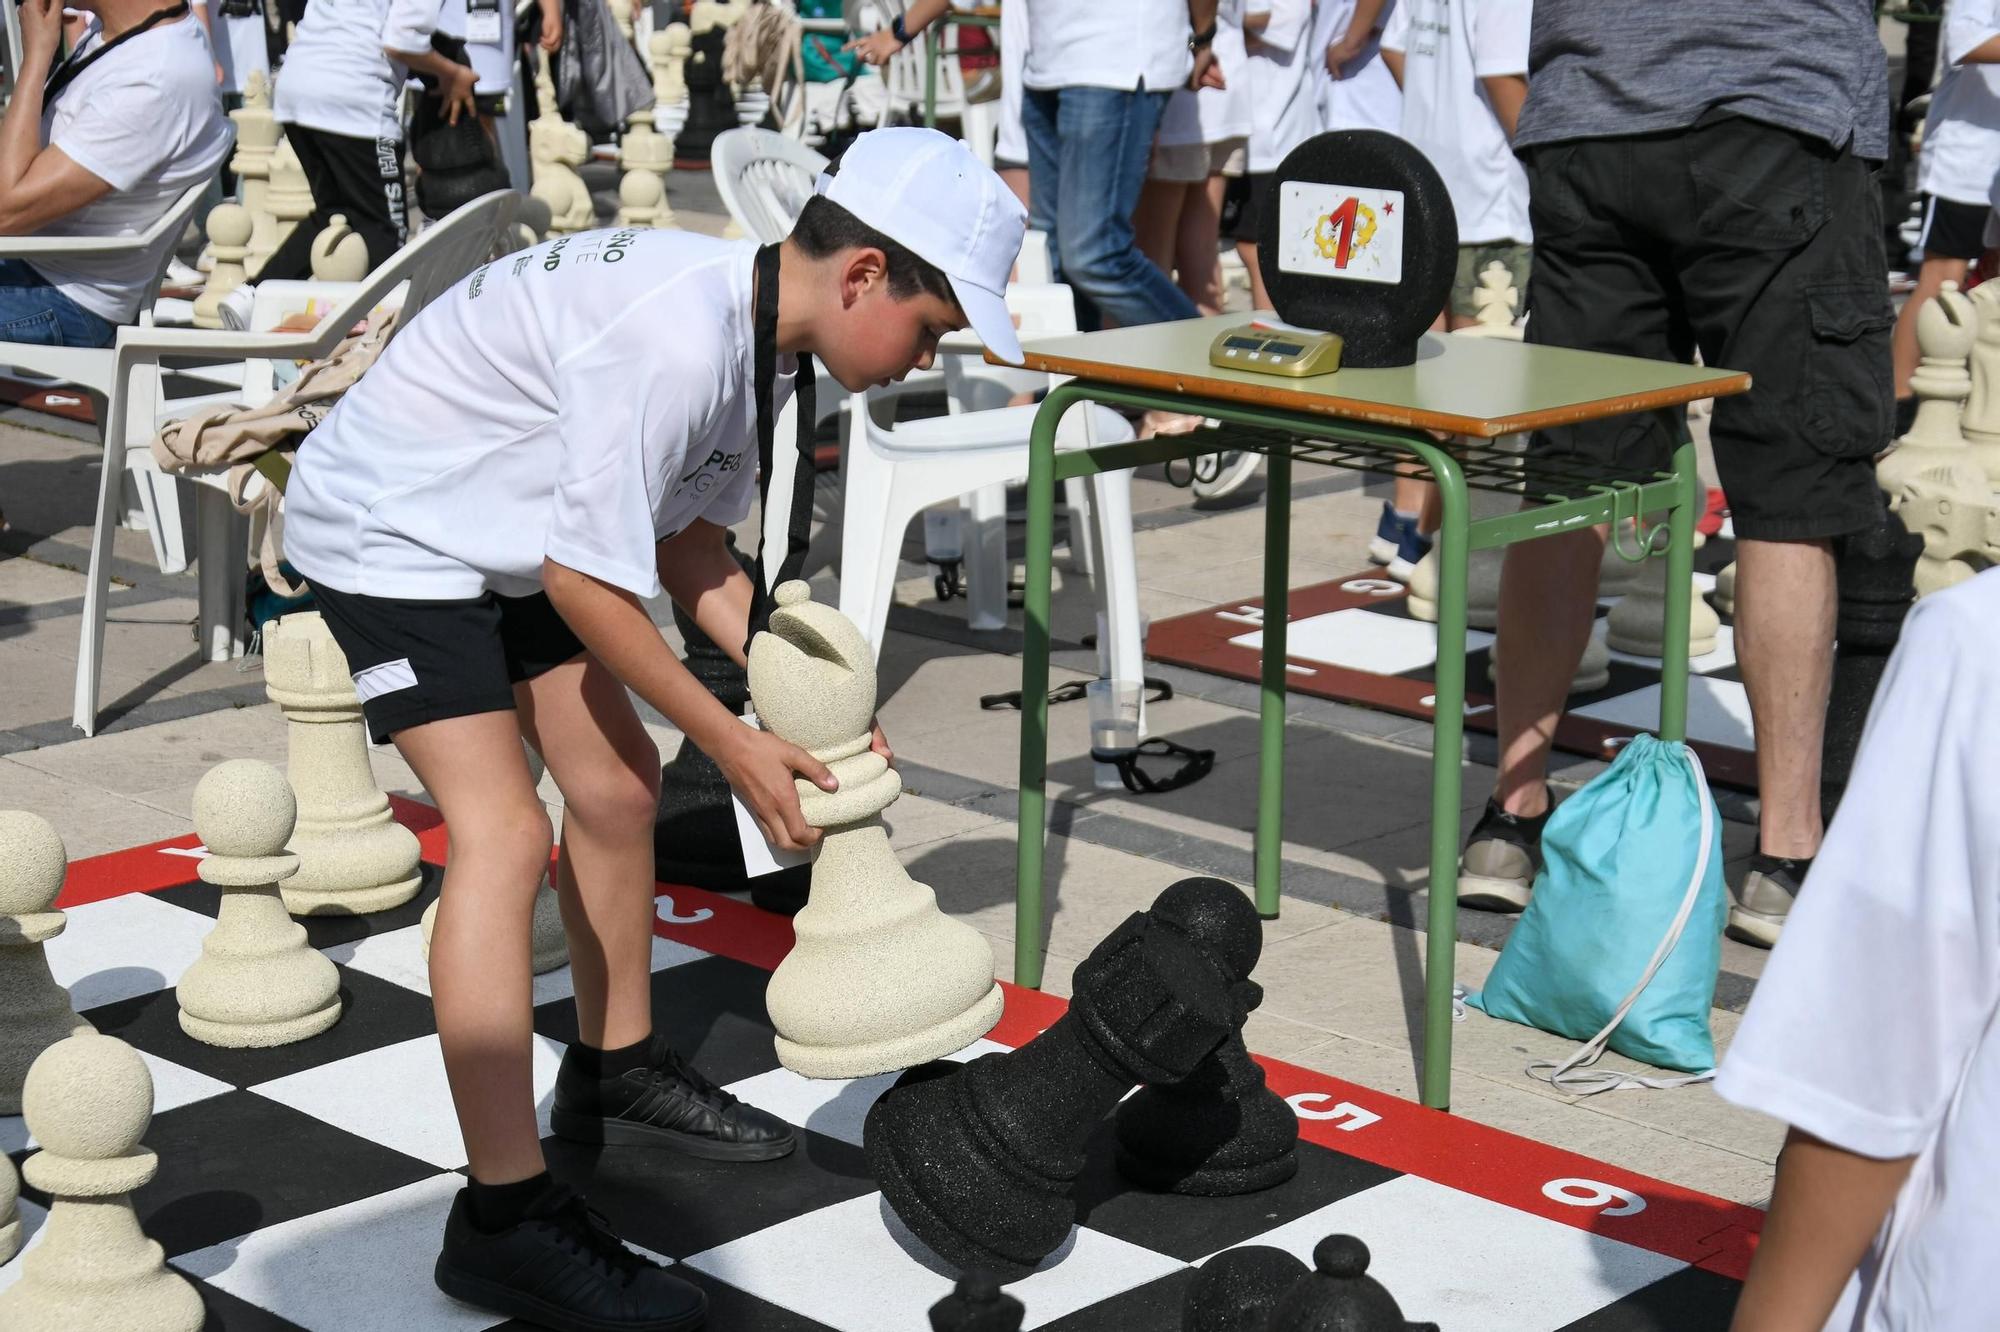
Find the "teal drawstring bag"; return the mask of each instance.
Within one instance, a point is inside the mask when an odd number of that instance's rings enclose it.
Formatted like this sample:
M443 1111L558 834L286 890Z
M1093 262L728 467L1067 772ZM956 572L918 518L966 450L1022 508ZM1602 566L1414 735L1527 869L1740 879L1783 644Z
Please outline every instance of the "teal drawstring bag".
M1699 759L1685 744L1640 735L1629 741L1609 768L1556 807L1542 834L1543 865L1527 907L1505 944L1483 988L1465 999L1490 1015L1586 1042L1567 1060L1530 1063L1528 1073L1571 1093L1683 1085L1712 1078L1715 1060L1709 1023L1727 908L1719 825ZM1607 1047L1630 1058L1690 1075L1677 1078L1639 1077L1589 1069Z

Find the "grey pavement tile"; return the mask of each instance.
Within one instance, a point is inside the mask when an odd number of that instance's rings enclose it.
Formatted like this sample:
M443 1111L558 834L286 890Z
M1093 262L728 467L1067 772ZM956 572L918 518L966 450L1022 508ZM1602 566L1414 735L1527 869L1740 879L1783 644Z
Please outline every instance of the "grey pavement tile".
M191 830L187 822L136 800L81 783L67 780L19 762L19 754L0 759L0 808L26 810L50 820L62 837L71 861L181 835Z

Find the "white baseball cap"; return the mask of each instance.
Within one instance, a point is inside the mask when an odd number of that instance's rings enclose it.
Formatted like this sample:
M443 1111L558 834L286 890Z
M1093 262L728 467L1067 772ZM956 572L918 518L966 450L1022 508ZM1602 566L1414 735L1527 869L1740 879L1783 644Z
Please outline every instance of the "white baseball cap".
M1004 294L1026 230L1027 211L999 177L960 141L936 130L918 127L888 127L862 133L840 156L836 174L819 176L817 191L876 231L897 242L944 273L975 333L996 357L1018 364L1023 355Z

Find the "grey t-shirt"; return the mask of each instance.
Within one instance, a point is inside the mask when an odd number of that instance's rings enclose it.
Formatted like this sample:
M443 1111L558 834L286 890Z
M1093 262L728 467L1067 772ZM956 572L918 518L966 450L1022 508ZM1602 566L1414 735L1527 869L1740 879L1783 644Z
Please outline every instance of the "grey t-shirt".
M1683 129L1714 110L1796 130L1876 162L1887 157L1889 138L1886 60L1869 0L1537 0L1534 6L1529 64L1530 92L1519 119L1515 149L1572 139L1610 137Z

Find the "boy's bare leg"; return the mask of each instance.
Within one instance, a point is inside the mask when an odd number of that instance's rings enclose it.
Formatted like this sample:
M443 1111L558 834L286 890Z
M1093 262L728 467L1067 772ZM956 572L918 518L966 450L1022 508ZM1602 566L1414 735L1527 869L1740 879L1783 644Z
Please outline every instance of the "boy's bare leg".
M446 1070L473 1178L484 1184L505 1184L534 1177L544 1170L532 1083L531 929L533 896L548 859L552 833L546 811L534 792L514 713L491 712L436 721L395 733L395 744L440 809L450 833L450 850L429 957L433 1001Z
M652 1034L650 975L654 889L654 825L657 815L660 776L658 751L633 708L625 687L596 659L585 654L516 688L522 728L543 758L565 801L556 886L569 944L581 1041L600 1050L627 1047Z
M1495 649L1498 654L1497 722L1501 753L1494 798L1506 812L1527 818L1547 810L1546 773L1553 734L1595 618L1595 595L1606 532L1601 526L1509 545L1504 558Z
M1816 855L1823 831L1820 809L1821 749L1830 684L1837 595L1835 567L1830 542L1738 541L1738 601L1734 638L1754 723L1761 809L1759 850L1771 856L1802 859Z
M1179 218L1176 251L1180 285L1204 316L1221 313L1223 297L1218 245L1220 189L1210 189L1210 182L1220 182L1223 178L1216 176L1207 181L1187 185Z

